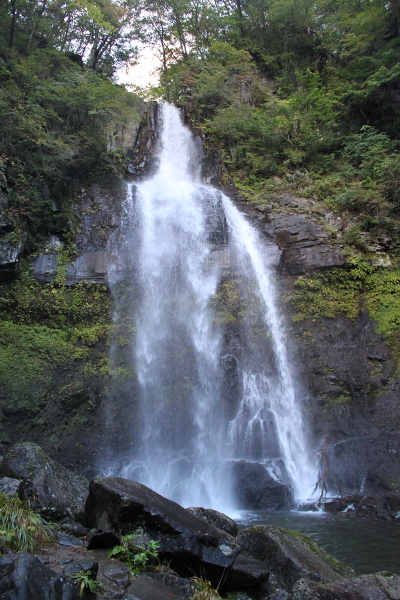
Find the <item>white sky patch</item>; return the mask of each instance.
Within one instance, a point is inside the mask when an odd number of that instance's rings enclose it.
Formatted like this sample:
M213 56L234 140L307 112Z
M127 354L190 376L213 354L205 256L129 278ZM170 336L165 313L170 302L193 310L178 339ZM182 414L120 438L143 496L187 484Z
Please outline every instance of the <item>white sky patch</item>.
M157 55L157 51L156 47L145 47L141 50L137 65L124 67L119 70L117 75L118 83L128 86L132 86L145 88L149 86L154 86L158 84L159 78L159 73L157 70L161 67L161 62Z

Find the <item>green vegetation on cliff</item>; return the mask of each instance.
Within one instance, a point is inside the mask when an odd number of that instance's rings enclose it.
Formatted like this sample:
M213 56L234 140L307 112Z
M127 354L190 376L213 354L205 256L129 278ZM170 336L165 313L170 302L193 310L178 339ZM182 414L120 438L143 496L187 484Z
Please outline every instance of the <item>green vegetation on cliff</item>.
M166 20L169 37L159 35L165 46L162 85L157 91L172 101L185 104L192 121L203 133L211 149L218 149L225 165L225 181L231 178L248 200L259 203L286 192L293 192L320 201L321 209L339 214L343 219L345 243L354 250L363 252L376 240L391 254L398 254L400 179L399 127L400 61L399 11L397 3L374 0L355 2L294 2L290 0L256 0L203 4L194 0L190 2L172 2ZM171 50L174 44L182 49L179 55Z
M81 55L75 51L83 44L101 44L102 35L117 31L116 16L111 9L117 5L99 6L82 3L42 3L17 1L7 2L3 0L0 4L0 110L2 117L0 124L0 203L1 217L0 234L3 241L16 243L23 239L28 250L36 247L41 238L52 232L68 237L76 225L74 210L74 196L81 185L116 167L120 157L108 151L111 133L136 116L135 107L136 97L111 81L105 74L112 74L120 58L129 58L130 50L124 56L116 38L103 48L101 56L97 56L96 65L85 66Z
M368 310L371 317L377 323L376 332L386 335L389 345L399 360L400 336L400 270L375 269L370 265L364 262L357 262L352 269L333 269L324 274L318 274L311 277L302 276L297 279L293 293L289 295L288 300L292 301L294 306L293 321L301 321L308 319L316 320L321 317L333 317L339 313L343 313L351 319L356 319L362 310Z
M4 287L0 299L0 313L2 320L0 327L0 382L14 408L21 402L43 401L47 396L62 391L67 396L75 392L74 385L67 384L61 391L59 383L54 381L54 370L75 367L79 374L78 379L84 380L93 375L104 375L108 374L107 345L111 327L110 304L110 296L106 287L82 282L71 287L59 282L41 284L31 278L28 267L18 279ZM103 346L102 351L95 346L99 343Z

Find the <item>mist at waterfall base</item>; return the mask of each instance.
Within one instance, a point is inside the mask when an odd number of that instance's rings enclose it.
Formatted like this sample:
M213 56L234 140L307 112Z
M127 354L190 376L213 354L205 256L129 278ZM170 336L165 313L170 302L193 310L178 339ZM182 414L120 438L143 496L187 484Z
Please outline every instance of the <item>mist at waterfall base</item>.
M288 356L284 329L277 305L272 278L263 258L263 244L258 235L229 199L219 191L200 181L202 146L182 123L179 109L164 103L159 110L158 169L148 180L129 185L124 236L119 250L123 267L117 282L127 281L136 296L128 305L128 321L125 313L126 335L131 337L131 356L135 393L131 399L135 425L129 456L113 456L108 473L136 480L184 506L203 506L233 514L238 506L231 473L233 461L243 459L264 464L271 476L291 485L297 498L309 498L317 478L315 466L311 463L304 421ZM236 317L224 314L224 301L234 308ZM116 321L120 318L117 304Z

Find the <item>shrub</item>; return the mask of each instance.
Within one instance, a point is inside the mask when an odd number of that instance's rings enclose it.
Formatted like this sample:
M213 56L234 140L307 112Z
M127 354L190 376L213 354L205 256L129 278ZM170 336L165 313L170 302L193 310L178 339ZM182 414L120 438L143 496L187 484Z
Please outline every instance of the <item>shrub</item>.
M135 533L121 537L122 544L114 547L108 555L109 558L116 557L127 564L133 574L137 574L146 569L149 560L154 559L158 559L158 554L157 549L159 545L158 541L151 540L147 543L143 542L136 545L132 542L138 537Z
M42 545L54 543L55 539L52 527L45 523L40 516L32 511L27 503L22 501L18 498L11 498L4 494L0 494L0 550L8 549L17 552L33 552Z

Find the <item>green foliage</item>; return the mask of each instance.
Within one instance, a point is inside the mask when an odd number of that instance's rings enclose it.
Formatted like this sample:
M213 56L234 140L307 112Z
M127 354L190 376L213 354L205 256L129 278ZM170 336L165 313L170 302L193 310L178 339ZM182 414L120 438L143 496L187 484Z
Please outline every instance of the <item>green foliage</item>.
M400 332L400 271L396 270L378 270L370 275L366 281L366 289L367 305L370 315L378 324L377 331L388 336L399 336Z
M195 585L197 589L195 593L191 596L191 600L217 600L221 598L221 597L217 589L213 588L209 581L201 577L193 577L191 580Z
M371 317L377 324L376 331L385 335L396 356L400 348L400 271L396 269L376 269L363 262L358 262L350 269L333 269L325 274L315 275L311 277L300 277L295 283L295 291L288 299L294 302L295 312L292 318L295 321L302 321L308 318L315 320L321 317L327 317L331 318L340 313L344 314L351 319L355 319L359 315L361 308L367 308Z
M127 564L133 574L138 574L146 569L150 559L158 559L158 554L157 550L160 544L156 540L151 540L147 542L142 542L136 545L133 541L138 537L135 533L121 537L122 544L114 547L108 554L108 558L115 557Z
M67 332L38 325L32 326L20 325L4 320L0 325L0 384L6 393L9 409L16 407L15 401L23 397L29 397L32 401L39 398L45 388L50 386L52 382L52 368L59 368L68 363L68 361L79 356L79 352L69 340Z
M95 581L93 573L83 571L72 575L72 578L79 589L79 594L81 598L87 591L91 594L98 594L102 592L103 584L100 582Z
M52 49L34 51L30 56L11 56L5 63L10 76L0 85L0 107L3 117L0 127L1 156L8 197L8 206L3 212L3 218L17 231L27 230L31 236L44 235L63 222L67 228L74 220L73 198L81 180L87 182L92 177L98 177L100 172L114 167L115 160L107 160L107 141L108 129L104 124L114 127L122 126L131 118L137 118L134 96L91 71L81 69L64 54Z
M7 549L16 552L34 552L41 546L55 543L55 537L52 528L43 521L40 516L32 511L27 503L22 501L18 498L11 498L4 494L0 494L0 551Z
M111 329L110 319L111 305L110 295L106 287L80 282L74 286L52 283L40 284L29 276L28 269L24 269L19 279L3 287L0 302L0 383L7 399L2 402L4 410L15 411L25 405L25 410L38 411L41 403L56 393L69 397L81 392L86 378L95 375L109 375L108 358L106 350ZM54 371L72 367L76 377L80 377L79 390L75 389L77 383L71 378L67 387L54 380ZM99 351L103 345L104 354Z
M310 318L314 320L319 317L333 317L337 314L342 312L349 318L354 319L358 316L360 309L360 292L363 286L363 277L360 278L351 271L340 269L335 269L324 275L320 275L313 277L307 277L303 276L298 278L295 283L295 291L291 298L294 302L296 307L296 312L292 319L295 321L301 321L306 318Z
M0 313L6 318L10 319L19 324L23 323L45 325L50 328L63 329L72 336L94 342L96 337L100 337L105 334L109 323L110 309L110 295L106 287L88 283L83 281L71 286L61 283L57 283L57 276L54 283L46 283L42 284L31 278L26 269L20 278L2 290L0 298Z

